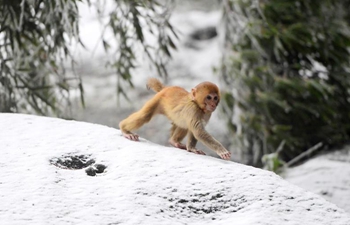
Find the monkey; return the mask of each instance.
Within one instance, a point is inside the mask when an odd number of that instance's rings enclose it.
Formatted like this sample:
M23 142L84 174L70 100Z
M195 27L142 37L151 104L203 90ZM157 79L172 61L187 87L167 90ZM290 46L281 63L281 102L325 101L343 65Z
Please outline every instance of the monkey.
M205 155L203 151L196 149L197 139L214 151L223 159L227 160L231 158L231 153L205 130L205 126L208 122L212 114L216 109L220 101L220 95L219 88L213 83L207 81L203 82L192 88L190 92L179 86L164 86L157 78L149 78L146 85L148 89L152 89L156 94L151 99L147 101L141 109L120 122L119 127L124 137L133 141L139 141L139 136L132 132L150 121L152 117L158 114L164 114L172 123L169 142L172 146L198 154ZM180 142L187 136L187 141L186 146Z

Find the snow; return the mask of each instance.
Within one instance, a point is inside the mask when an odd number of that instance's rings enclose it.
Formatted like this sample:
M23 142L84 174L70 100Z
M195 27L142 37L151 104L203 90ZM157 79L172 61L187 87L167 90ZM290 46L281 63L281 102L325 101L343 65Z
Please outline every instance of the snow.
M327 200L334 203L339 207L345 210L350 214L350 169L349 162L341 162L340 159L333 159L329 157L334 155L338 152L333 152L333 153L316 157L316 158L310 160L299 166L292 168L288 169L282 176L288 181L314 193L319 194ZM342 156L341 158L347 158Z
M346 225L350 224L350 216L341 209L317 195L289 183L273 173L236 163L207 156L196 155L179 149L157 145L143 139L139 142L132 142L122 137L119 130L100 125L59 119L17 114L0 114L0 142L1 154L0 167L2 173L0 179L0 224L202 224L237 224L241 225L254 224L307 224L328 225L333 224ZM87 176L84 170L71 170L59 168L49 163L51 159L69 154L90 155L96 162L107 166L106 172L95 176Z

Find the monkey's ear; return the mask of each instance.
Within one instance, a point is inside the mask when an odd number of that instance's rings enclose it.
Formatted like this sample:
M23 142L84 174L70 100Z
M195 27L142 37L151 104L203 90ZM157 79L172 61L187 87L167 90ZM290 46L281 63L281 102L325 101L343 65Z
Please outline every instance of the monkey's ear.
M197 89L196 88L192 88L191 93L191 100L194 101L195 99L195 97Z

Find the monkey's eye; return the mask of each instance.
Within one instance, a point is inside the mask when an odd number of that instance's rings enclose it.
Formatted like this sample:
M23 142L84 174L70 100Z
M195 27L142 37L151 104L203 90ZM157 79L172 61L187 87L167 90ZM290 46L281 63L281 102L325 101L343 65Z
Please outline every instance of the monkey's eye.
M214 100L217 101L218 99L217 95L216 97L215 95Z
M209 94L206 98L207 100L211 100L212 98Z

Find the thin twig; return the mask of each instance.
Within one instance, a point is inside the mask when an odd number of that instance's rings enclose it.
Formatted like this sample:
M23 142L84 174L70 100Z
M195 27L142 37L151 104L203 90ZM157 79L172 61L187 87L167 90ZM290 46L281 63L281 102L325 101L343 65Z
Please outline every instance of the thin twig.
M278 147L276 153L278 154L282 151L286 141L284 140L283 140Z
M324 143L320 142L319 143L312 147L306 151L302 153L293 159L289 161L289 162L284 165L287 167L289 167L299 161L306 156L309 155L320 148L321 146L322 148L323 144Z

